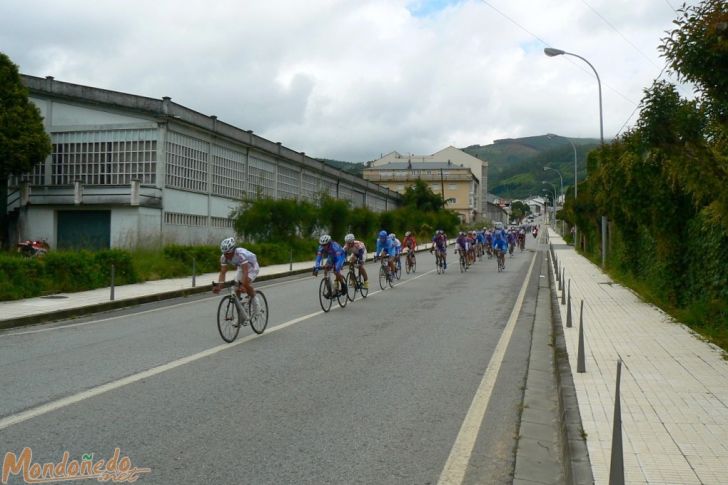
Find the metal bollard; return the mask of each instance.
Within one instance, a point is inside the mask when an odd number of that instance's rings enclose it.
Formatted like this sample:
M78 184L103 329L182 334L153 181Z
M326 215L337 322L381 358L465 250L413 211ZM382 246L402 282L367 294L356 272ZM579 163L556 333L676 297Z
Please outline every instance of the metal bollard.
M196 260L197 259L193 258L192 263L192 287L195 287L196 285Z
M565 270L562 274L562 282L561 280L562 286L562 295L561 304L564 305L566 304L566 293L567 287L566 289L565 274Z
M110 299L112 302L115 298L115 293L114 295L115 287L114 289L115 283L115 267L113 263L111 266L111 278L110 295Z
M584 344L583 321L583 313L584 301L582 298L581 303L580 317L579 334L578 348L577 361L577 373L585 373L585 353Z
M293 257L293 252L291 248L290 252L289 263L289 271L292 271Z
M572 324L571 300L570 289L570 279L568 282L568 291L567 310L567 314L566 327L570 329L573 325Z
M617 371L615 397L613 429L609 481L609 485L624 485L624 469L621 424L620 382L621 380L621 370L622 362L620 358L617 364Z

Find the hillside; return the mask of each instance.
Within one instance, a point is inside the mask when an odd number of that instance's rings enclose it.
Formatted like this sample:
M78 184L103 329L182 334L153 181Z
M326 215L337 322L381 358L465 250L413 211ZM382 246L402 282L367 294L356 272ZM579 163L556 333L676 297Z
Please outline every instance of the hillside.
M530 195L541 195L544 188L551 190L550 186L541 182L545 180L560 188L560 177L554 170L544 171L543 167L547 166L557 169L563 177L564 191L574 183L574 152L572 146L565 138L543 135L520 138L496 140L492 145L471 145L461 150L489 161L489 192L508 198L524 198ZM576 146L580 181L586 176L586 154L600 143L598 139L590 139L570 138L571 142Z
M560 187L560 178L554 170L544 171L543 167L547 165L559 170L563 178L564 190L573 185L574 175L574 154L573 149L566 139L558 136L552 137L542 135L519 138L500 139L489 145L472 145L461 149L465 152L489 162L489 192L508 198L524 198L530 195L542 195L542 188L551 188L543 180L553 183L556 187ZM579 179L583 180L586 174L586 154L600 143L598 139L570 138L576 147L579 169ZM361 178L364 164L330 159L318 159L330 166Z

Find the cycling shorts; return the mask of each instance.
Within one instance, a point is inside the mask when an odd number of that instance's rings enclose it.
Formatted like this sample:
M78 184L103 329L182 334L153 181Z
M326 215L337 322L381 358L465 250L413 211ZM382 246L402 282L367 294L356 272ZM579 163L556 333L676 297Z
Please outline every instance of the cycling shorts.
M255 281L260 269L259 265L252 265L247 262L248 266L248 277L251 283ZM242 283L243 281L243 275L242 266L238 266L235 277L235 281Z

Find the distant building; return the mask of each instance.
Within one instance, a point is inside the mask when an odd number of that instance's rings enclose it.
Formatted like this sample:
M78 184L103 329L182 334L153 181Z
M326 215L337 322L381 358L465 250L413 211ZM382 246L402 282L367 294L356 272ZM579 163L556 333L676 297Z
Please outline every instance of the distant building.
M140 245L212 243L232 234L231 210L238 208L243 197L293 198L313 201L321 192L351 202L352 206L381 211L398 206L401 199L399 194L328 166L322 162L246 131L172 102L170 98L155 99L24 75L21 82L29 89L30 99L40 110L52 142L52 154L28 175L10 182L8 208L15 239L45 239L54 247L135 247Z
M448 147L431 155L403 155L397 152L392 152L373 162L363 172L364 179L384 186L392 190L402 193L419 179L429 184L434 193L441 194L446 202L446 207L457 212L464 224L482 220L487 192L487 161L481 160L453 147Z

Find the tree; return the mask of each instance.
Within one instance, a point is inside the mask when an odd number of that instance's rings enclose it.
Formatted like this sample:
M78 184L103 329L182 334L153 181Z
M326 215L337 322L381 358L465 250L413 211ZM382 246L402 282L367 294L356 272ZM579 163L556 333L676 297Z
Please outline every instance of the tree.
M511 218L520 221L526 214L530 213L530 209L528 205L527 205L521 201L516 201L511 204Z
M403 206L411 206L426 212L431 211L435 212L443 209L445 204L441 196L435 194L425 182L418 179L413 186L408 186L403 196Z
M6 246L9 238L7 211L8 183L10 176L31 172L33 166L43 161L51 151L51 139L44 130L42 117L38 108L29 101L27 89L22 85L17 66L4 54L0 52L0 242L0 246Z

